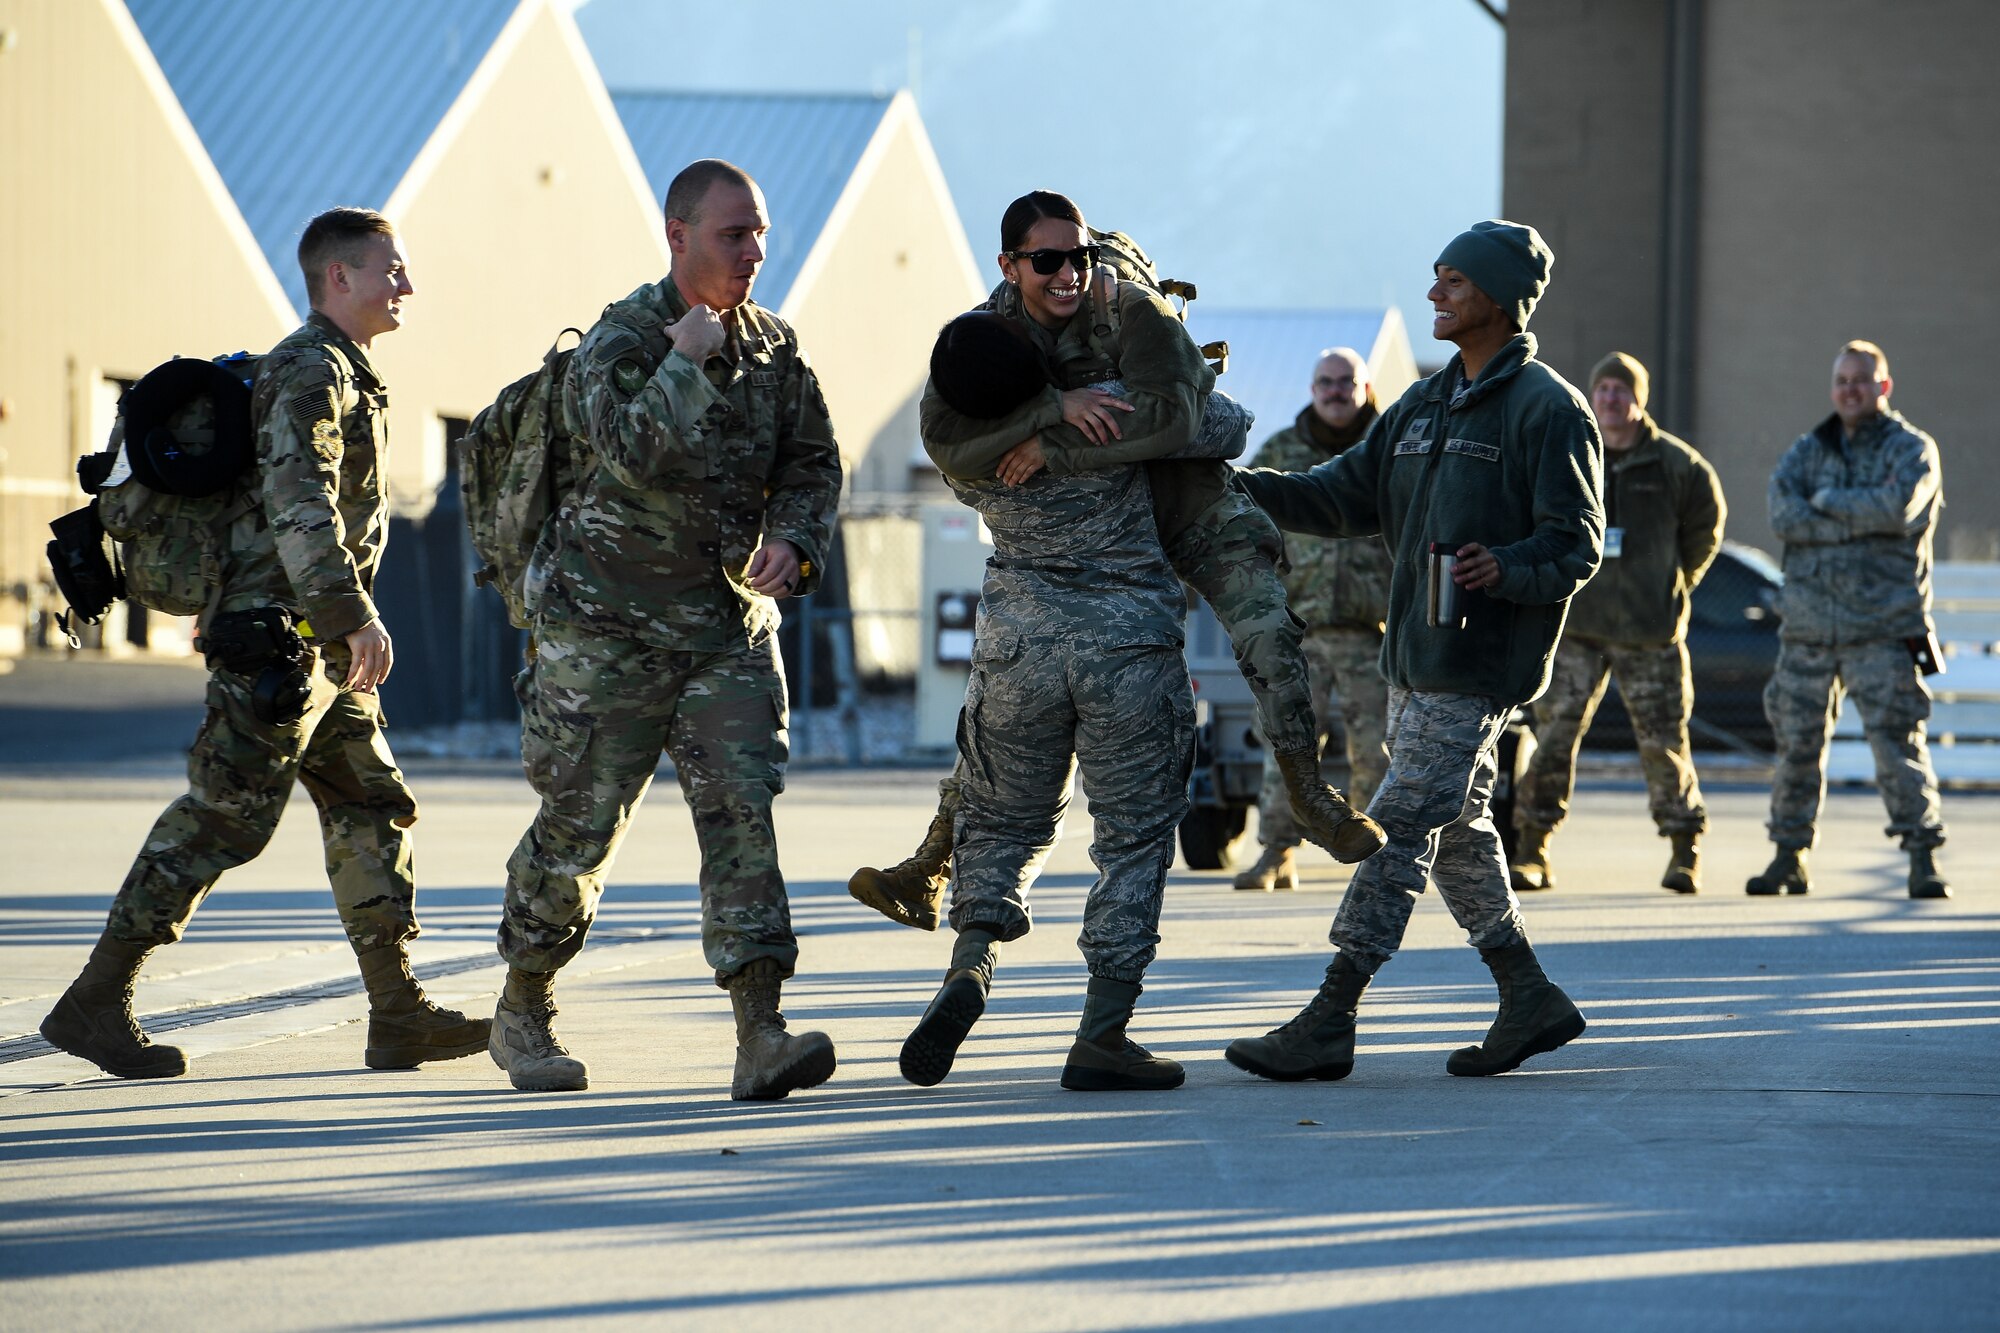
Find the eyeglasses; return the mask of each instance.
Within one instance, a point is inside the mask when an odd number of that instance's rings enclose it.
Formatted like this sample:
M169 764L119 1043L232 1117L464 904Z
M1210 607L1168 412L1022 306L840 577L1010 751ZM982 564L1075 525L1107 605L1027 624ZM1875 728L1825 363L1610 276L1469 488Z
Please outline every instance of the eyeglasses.
M1007 257L1030 262L1036 273L1045 276L1054 275L1068 262L1080 275L1097 264L1101 251L1099 246L1091 244L1068 250L1047 248L1030 251L1009 251Z

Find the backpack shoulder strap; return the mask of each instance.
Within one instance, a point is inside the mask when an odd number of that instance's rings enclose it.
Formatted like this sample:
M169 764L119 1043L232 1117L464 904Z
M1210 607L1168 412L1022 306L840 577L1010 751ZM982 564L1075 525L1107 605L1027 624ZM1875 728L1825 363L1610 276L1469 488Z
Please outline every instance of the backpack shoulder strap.
M1098 268L1093 276L1093 332L1102 349L1115 363L1121 358L1122 303L1118 280L1108 268Z

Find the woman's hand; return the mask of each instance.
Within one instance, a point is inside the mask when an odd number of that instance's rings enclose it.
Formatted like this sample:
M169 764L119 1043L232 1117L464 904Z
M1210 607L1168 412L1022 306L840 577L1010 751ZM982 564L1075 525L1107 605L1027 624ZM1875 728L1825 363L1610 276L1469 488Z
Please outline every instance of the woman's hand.
M1015 446L1002 456L995 468L996 479L1010 486L1023 484L1037 472L1043 469L1046 462L1039 435L1028 438Z
M1116 395L1091 387L1063 391L1061 396L1064 422L1078 429L1093 443L1101 445L1123 437L1116 420L1116 413L1134 411L1133 405Z

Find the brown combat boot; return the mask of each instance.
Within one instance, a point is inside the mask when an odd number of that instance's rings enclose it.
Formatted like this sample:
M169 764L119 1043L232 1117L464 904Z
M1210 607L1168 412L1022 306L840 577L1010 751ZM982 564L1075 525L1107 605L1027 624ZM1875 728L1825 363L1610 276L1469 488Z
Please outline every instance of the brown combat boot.
M1357 864L1380 850L1387 840L1382 828L1366 814L1355 812L1340 792L1323 781L1318 747L1295 751L1271 750L1272 757L1287 785L1293 814L1302 834L1344 864Z
M793 1090L813 1087L825 1082L837 1066L834 1046L824 1032L788 1033L780 1005L783 967L773 959L761 958L752 961L726 980L737 1024L738 1047L731 1089L732 1100L778 1100Z
M848 882L850 896L898 923L930 932L938 929L943 900L948 884L953 841L952 816L941 808L933 819L914 856L884 871L867 866L857 870Z
M1186 1075L1177 1061L1154 1055L1125 1035L1142 987L1095 976L1088 982L1085 1004L1077 1035L1059 1081L1064 1089L1089 1091L1168 1090L1182 1086Z
M1265 845L1256 863L1234 876L1233 885L1236 890L1266 892L1277 889L1290 890L1296 887L1296 861L1294 849L1288 846Z
M1518 829L1515 851L1508 864L1510 885L1516 893L1546 891L1555 888L1548 856L1548 847L1552 830L1526 827Z
M106 934L96 944L85 967L40 1025L41 1035L57 1048L89 1061L113 1076L130 1079L180 1076L188 1070L184 1052L175 1046L153 1044L136 1022L132 1008L135 979L153 945L117 940Z
M557 1012L553 999L554 972L530 972L511 966L490 1030L488 1050L496 1065L507 1071L513 1087L526 1091L577 1091L588 1087L587 1066L571 1056L553 1032L553 1020Z
M1934 858L1934 848L1928 847L1909 848L1910 868L1908 883L1908 896L1913 899L1944 899L1952 897L1950 888L1936 868Z
M358 962L371 1005L364 1060L371 1069L411 1069L424 1062L466 1057L488 1048L492 1023L488 1018L468 1019L464 1014L436 1006L426 996L412 973L405 944L399 943L358 954Z
M1300 1013L1263 1037L1235 1039L1224 1051L1228 1062L1257 1076L1280 1081L1322 1080L1333 1081L1346 1077L1353 1069L1358 1001L1373 977L1359 969L1347 955L1339 953L1328 967L1319 991Z
M1678 894L1691 895L1699 892L1701 882L1698 840L1699 835L1692 831L1681 831L1670 834L1672 849L1669 862L1661 881L1661 886Z
M1455 1076L1474 1077L1496 1075L1511 1071L1533 1055L1551 1052L1582 1034L1586 1027L1585 1020L1564 992L1547 979L1527 939L1503 948L1479 950L1499 986L1499 1011L1482 1044L1459 1049L1447 1059L1447 1072Z
M1773 896L1781 894L1802 895L1809 893L1809 880L1807 864L1807 850L1802 848L1778 847L1773 860L1765 871L1747 881L1745 891L1750 896Z

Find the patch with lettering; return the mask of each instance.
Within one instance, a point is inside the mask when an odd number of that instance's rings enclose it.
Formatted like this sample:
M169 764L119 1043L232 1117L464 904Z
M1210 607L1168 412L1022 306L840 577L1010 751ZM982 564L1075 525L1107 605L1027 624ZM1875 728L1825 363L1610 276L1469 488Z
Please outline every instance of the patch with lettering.
M781 373L774 369L760 369L751 371L748 377L750 385L754 388L763 389L776 389L781 383Z
M1406 438L1397 442L1394 449L1395 456L1428 454L1431 449L1431 442L1427 439L1418 439Z
M1448 454L1458 454L1493 462L1500 461L1501 452L1498 446L1471 440L1455 438L1447 440L1444 451Z

